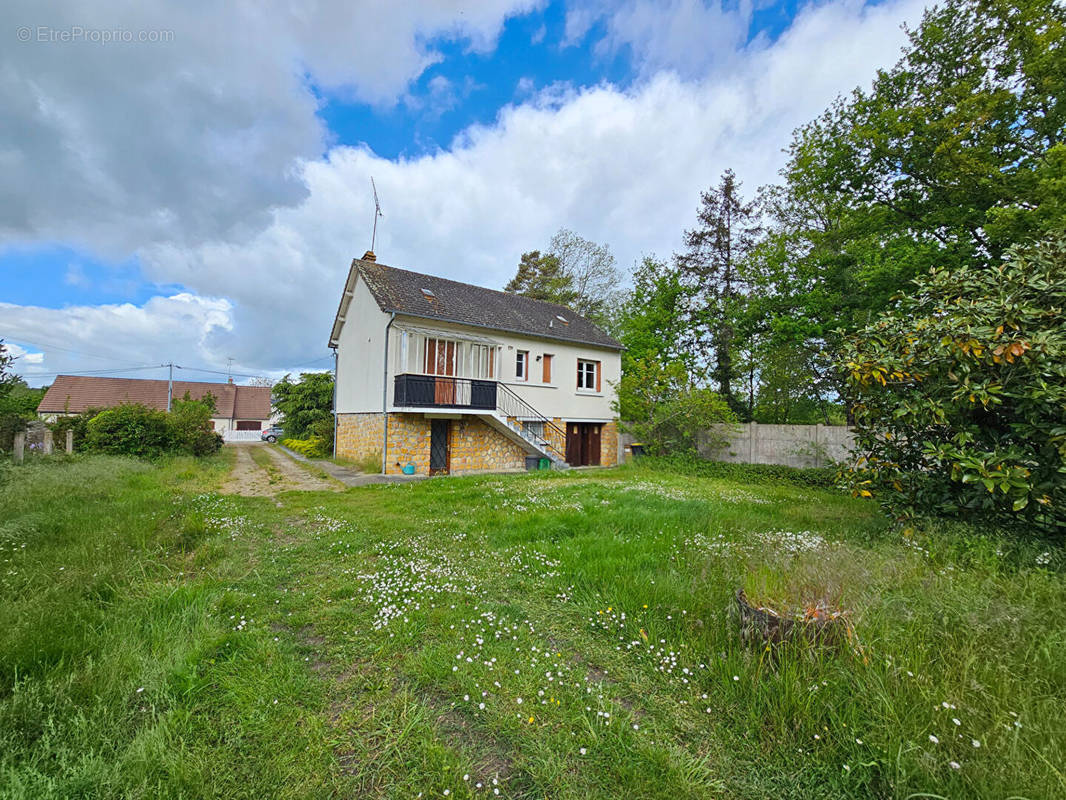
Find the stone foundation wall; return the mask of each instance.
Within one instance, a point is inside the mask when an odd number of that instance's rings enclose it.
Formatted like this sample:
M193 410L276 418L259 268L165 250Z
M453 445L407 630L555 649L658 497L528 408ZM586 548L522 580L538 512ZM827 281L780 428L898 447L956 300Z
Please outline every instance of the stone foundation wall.
M431 421L420 414L400 414L390 413L388 417L388 452L386 460L386 474L398 474L406 464L414 464L417 474L426 475L429 471L430 461Z
M602 466L614 466L618 464L618 451L619 439L617 423L612 421L603 425L601 429L601 458L600 462Z
M337 457L357 460L376 455L380 458L382 443L382 414L376 413L338 414L337 427Z
M460 419L450 420L450 461L452 474L476 472L498 472L524 469L527 451L478 417L464 414ZM386 460L386 474L397 474L405 464L414 464L417 474L429 474L431 420L421 414L403 414L389 413L388 452ZM383 431L381 413L339 414L337 433L337 453L340 458L363 459L372 456L380 456ZM601 429L601 463L604 467L618 464L618 431L615 421L603 425ZM565 421L556 417L553 421L560 429L565 430ZM554 442L561 452L565 452L565 441Z
M451 426L451 465L453 473L488 471L507 471L524 469L527 451L481 420L475 417L465 417L460 420L453 420Z

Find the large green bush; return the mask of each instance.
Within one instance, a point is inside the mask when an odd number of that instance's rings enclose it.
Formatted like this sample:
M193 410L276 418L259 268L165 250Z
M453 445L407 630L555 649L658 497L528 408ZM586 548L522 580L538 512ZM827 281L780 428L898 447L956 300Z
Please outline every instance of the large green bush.
M75 442L79 439L78 430L84 428L83 449L90 451L150 458L165 454L209 455L218 451L222 444L222 437L212 430L210 419L212 403L185 399L174 401L170 413L135 404L124 404L100 412L89 412L69 418L70 423L57 421L54 431L68 426L75 430Z
M852 473L855 492L876 498L897 517L923 513L1008 520L1044 527L1066 529L1066 235L1059 235L1031 247L1013 249L1005 262L992 268L935 269L916 282L916 288L851 341L844 358L853 395L857 441L863 459Z
M155 457L173 449L172 431L166 412L155 410L139 404L123 404L101 412L88 422L88 450L117 455L130 455L142 457Z
M75 452L88 450L88 426L90 421L105 409L99 408L91 408L79 413L57 417L48 427L52 430L57 449L65 446L65 437L68 430L73 431L72 442Z
M696 386L685 366L677 361L665 364L653 357L632 360L618 384L618 398L614 406L622 421L621 428L635 437L651 455L695 455L700 439L711 436L712 425L722 422L735 422L736 417L722 397L712 390Z
M222 437L212 429L211 418L214 407L214 401L212 397L208 402L185 399L173 401L168 420L171 434L171 449L180 452L196 456L205 456L218 452L223 442Z

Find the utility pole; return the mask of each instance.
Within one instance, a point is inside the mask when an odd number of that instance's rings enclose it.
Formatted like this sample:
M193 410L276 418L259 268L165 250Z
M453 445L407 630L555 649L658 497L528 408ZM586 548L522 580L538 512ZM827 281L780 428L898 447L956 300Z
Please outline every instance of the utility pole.
M168 363L169 370L168 387L167 410L168 414L172 409L173 387L173 371L174 363Z

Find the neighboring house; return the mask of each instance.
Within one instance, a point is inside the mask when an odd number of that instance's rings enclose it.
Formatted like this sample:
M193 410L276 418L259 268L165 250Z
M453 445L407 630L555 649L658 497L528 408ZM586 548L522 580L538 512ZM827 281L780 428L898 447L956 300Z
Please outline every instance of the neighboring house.
M621 369L621 344L592 323L564 306L378 264L372 252L352 262L328 345L337 351L337 456L358 459L382 455L385 471L392 474L411 464L421 474L523 469L528 457L548 459L554 467L617 464L618 432L612 404Z
M51 420L58 416L76 414L91 408L108 408L127 403L135 403L159 410L167 410L168 381L86 376L58 375L38 406L38 414L42 419ZM227 383L173 381L173 399L183 399L187 392L191 399L200 399L208 394L214 395L216 405L212 420L215 431L230 439L249 438L259 439L253 433L270 426L272 418L271 387L243 386Z

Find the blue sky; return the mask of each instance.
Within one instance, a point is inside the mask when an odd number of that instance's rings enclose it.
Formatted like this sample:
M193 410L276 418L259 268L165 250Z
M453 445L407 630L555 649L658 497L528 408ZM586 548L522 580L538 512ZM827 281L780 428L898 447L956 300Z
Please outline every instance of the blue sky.
M8 188L0 192L0 336L36 355L21 362L35 384L56 372L182 359L209 368L224 367L232 355L241 373L274 375L324 355L324 338L348 262L369 244L369 176L375 176L385 211L377 249L387 262L496 287L507 281L521 252L540 247L562 226L611 246L624 270L645 252L668 256L694 211L699 192L731 166L750 189L773 179L792 129L893 60L903 39L899 23L916 21L921 2L712 3L701 0L535 2L531 0L493 0L449 11L446 3L408 4L390 11L379 4L324 3L302 16L219 7L202 17L159 0L150 0L121 26L174 30L168 45L92 48L29 43L0 52L0 68L16 76L0 93L9 122L0 133L0 150L12 154ZM79 18L79 0L42 12L30 1L17 3L11 20L60 27ZM217 33L251 26L260 34L238 40Z

